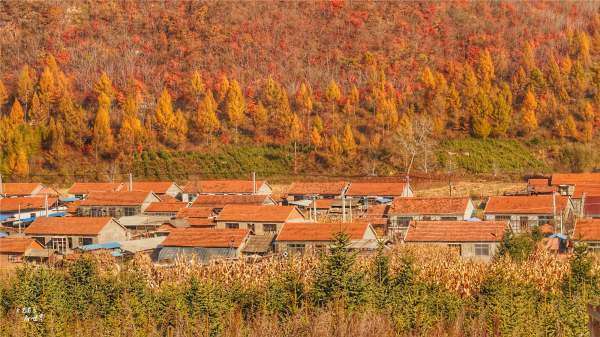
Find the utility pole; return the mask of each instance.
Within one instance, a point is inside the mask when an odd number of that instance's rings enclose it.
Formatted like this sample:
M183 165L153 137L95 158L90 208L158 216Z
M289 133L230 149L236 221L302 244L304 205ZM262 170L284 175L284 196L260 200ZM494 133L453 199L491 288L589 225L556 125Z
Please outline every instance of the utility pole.
M0 173L0 195L3 195L4 192L3 187L2 175Z
M48 217L48 195L46 192L45 197L44 203L45 209L45 216Z
M344 194L342 194L342 222L346 223L346 217L345 200L346 198Z
M133 191L133 178L132 173L129 173L129 190L130 192Z
M253 190L253 194L256 194L257 190L256 192L256 172L253 171L252 174L252 178Z
M298 174L297 173L297 143L298 142L294 141L294 175Z
M18 207L18 222L19 226L18 229L18 233L21 234L21 206L19 202Z
M353 213L352 206L352 198L351 196L349 200L350 204L349 210L350 212L350 221L348 222L352 222L353 220L353 215L352 211Z

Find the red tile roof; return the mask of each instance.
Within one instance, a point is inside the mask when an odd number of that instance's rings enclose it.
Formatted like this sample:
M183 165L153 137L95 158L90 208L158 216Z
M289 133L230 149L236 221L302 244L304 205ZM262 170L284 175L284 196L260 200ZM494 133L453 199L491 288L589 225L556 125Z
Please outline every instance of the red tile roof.
M38 217L30 226L25 229L24 233L28 235L89 235L93 236L98 235L101 230L113 219L109 217Z
M376 205L369 205L367 210L364 215L366 217L376 217L381 218L386 217L391 207L390 205L380 205L374 204Z
M214 218L186 218L187 223L192 227L207 228L215 227L216 223L214 222Z
M8 237L6 238L0 238L0 253L15 253L22 254L26 252L29 248L38 249L43 249L44 247L36 241L30 238L24 238L20 237L18 238Z
M312 194L325 195L341 195L342 191L346 188L347 183L343 181L337 181L335 182L296 182L292 183L288 190L288 195L308 195Z
M584 202L584 212L586 216L599 215L600 213L600 197L598 196L591 196L587 197L587 195Z
M572 237L574 240L589 241L600 241L600 219L578 219L575 225L574 230Z
M502 240L507 224L505 221L480 221L476 222L464 221L414 221L409 226L405 239L406 242L497 242Z
M584 184L600 185L600 173L557 173L552 175L551 180L551 185L575 185Z
M496 214L500 213L505 214L554 214L554 203L556 206L556 213L558 214L567 207L568 201L568 197L559 196L555 196L555 202L553 202L553 195L541 195L537 196L495 196L489 197L488 201L484 210L484 213L489 214Z
M345 195L352 196L402 196L406 185L404 182L352 182L349 187Z
M390 207L388 214L423 214L427 215L440 214L450 214L463 215L471 198L465 197L432 197L428 198L422 197L409 197L407 198L396 198Z
M80 206L129 206L142 205L146 199L150 194L149 192L136 191L128 192L93 192L88 195L87 199L81 201Z
M298 212L294 206L272 206L240 205L226 205L219 214L216 221L225 221L274 222L278 223L285 222L293 216L295 212Z
M347 233L350 237L351 240L362 240L369 226L369 222L354 222L352 223L285 223L276 239L278 241L332 241L335 234L341 232Z
M176 218L202 218L206 219L214 215L214 212L212 207L187 207L189 208L184 208L180 209L176 216Z
M91 182L76 182L69 188L68 193L71 194L88 194L92 192L111 192L118 191L122 189L122 183L113 183Z
M551 186L550 184L550 180L547 178L531 178L529 179L528 180L528 189L530 192L537 193L551 193L557 191L557 187L555 186Z
M238 204L259 205L263 205L265 202L265 200L270 197L266 195L201 195L193 202L193 207L205 207L222 208L228 204Z
M3 183L0 190L0 194L11 196L33 195L36 190L41 190L44 186L39 183Z
M164 194L174 185L178 187L174 182L166 181L134 181L132 191L153 192L157 194ZM128 186L127 183L123 190L127 190Z
M191 193L242 193L249 194L254 192L253 180L205 180L203 181L190 181L183 188L184 192ZM256 189L258 190L267 181L261 180L256 180Z
M146 208L145 213L152 212L163 212L176 213L187 206L187 203L183 202L153 202Z
M37 197L27 197L5 198L0 199L0 213L11 212L15 212L19 210L19 209L24 210L30 209L41 210L45 208L45 197L35 196ZM56 197L48 197L48 206L50 207L56 203L57 199Z
M192 247L215 248L228 248L230 247L237 248L241 246L249 235L249 231L245 229L227 229L205 228L184 228L182 229L172 229L167 237L162 243L161 245L167 247Z
M330 209L334 204L337 205L337 203L341 202L341 199L318 199L311 202L311 203L309 207L314 208L316 202L316 208L319 209Z
M586 184L579 184L575 186L575 190L573 194L574 199L575 198L580 198L585 194L586 198L588 196L600 196L600 185Z

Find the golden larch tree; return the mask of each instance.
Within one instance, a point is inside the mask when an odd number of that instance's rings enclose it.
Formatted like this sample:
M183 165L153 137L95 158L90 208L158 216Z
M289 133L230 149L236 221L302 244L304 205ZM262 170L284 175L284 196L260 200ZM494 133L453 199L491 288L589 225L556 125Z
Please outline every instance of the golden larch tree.
M157 124L157 128L163 139L167 136L168 132L174 127L175 120L175 116L173 110L172 101L171 96L167 90L168 89L163 89L160 97L157 103L155 114L155 119Z
M112 131L110 124L110 99L104 92L100 92L98 99L98 109L95 118L93 128L93 143L96 151L96 155L101 154L109 154L113 151L114 141Z
M538 123L536 115L537 103L535 96L530 89L526 94L522 106L522 126L527 132L531 132L536 130L538 126Z
M16 126L24 124L24 120L25 114L21 105L18 99L15 99L11 108L9 116L11 123Z
M236 80L232 80L229 85L229 88L226 99L226 109L229 125L234 128L236 142L237 141L238 131L239 126L243 122L244 118L244 114L246 110L246 103L239 84Z
M357 154L356 153L357 149L357 145L354 136L351 126L347 123L344 130L343 141L343 143L342 141L344 151L347 156L352 157Z
M21 69L18 80L17 85L17 96L19 100L27 107L32 97L34 91L35 79L35 71L31 69L28 65L24 65Z

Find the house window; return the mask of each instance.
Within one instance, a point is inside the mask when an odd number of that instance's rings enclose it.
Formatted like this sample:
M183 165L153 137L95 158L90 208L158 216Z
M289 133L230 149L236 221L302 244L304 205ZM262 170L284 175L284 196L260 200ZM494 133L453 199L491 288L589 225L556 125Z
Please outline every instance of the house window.
M319 252L323 252L326 251L327 246L322 244L316 244L314 247L315 251Z
M288 252L293 253L300 254L304 253L305 249L305 244L288 244L287 247Z
M525 231L528 230L529 226L529 220L527 216L521 216L519 219L520 223L520 227L521 231Z
M476 244L474 245L475 251L475 255L478 256L489 256L490 254L490 245L488 244Z
M45 246L45 237L33 237L33 239L43 246Z
M20 263L21 261L21 255L17 254L8 254L8 262L11 263Z
M509 221L511 217L509 216L511 215L497 215L493 218L497 221Z
M444 221L456 221L457 219L457 217L449 217L445 216L447 217L441 217L441 220Z
M588 250L591 252L600 252L600 242L592 242L588 244Z
M237 223L226 223L225 226L227 229L237 229L239 228L239 224Z
M263 231L266 233L273 233L277 232L277 228L276 224L264 224L263 227Z
M111 206L108 210L109 216L114 218L115 216L116 218L116 208L112 207Z
M412 221L412 217L393 217L391 221L393 227L408 227L411 221Z
M83 246L92 244L93 242L93 238L85 237L80 237L78 241L79 245L79 246Z
M37 217L36 216L36 213L30 213L30 217L33 218Z
M102 215L102 210L103 209L94 207L92 208L90 213L92 217L101 217Z
M131 207L127 207L123 210L125 211L125 216L131 216L136 215L136 208Z
M50 246L53 249L61 253L65 253L67 249L67 238L65 237L55 237L51 239Z
M253 224L248 224L247 226L249 231L254 234L255 232L255 224L251 223Z
M453 250L457 252L459 254L457 255L462 255L462 245L460 244L448 244L448 247Z
M432 220L431 216L423 216L422 219L422 221L428 221Z
M539 216L538 219L538 225L542 225L549 224L554 225L553 216Z

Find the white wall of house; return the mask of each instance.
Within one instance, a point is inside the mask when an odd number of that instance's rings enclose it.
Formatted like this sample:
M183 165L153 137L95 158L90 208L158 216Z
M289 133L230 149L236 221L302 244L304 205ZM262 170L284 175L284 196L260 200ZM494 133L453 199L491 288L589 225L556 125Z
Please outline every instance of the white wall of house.
M2 213L2 215L5 215L14 218L14 219L9 220L12 221L20 219L25 219L33 217L39 217L46 216L46 212L44 209L40 210L35 209L37 210L21 210L21 212L16 211L14 212L10 212ZM48 212L49 216L51 214L61 213L60 212L64 211L57 207L53 207L55 208L49 208Z
M128 234L126 229L113 220L112 220L101 230L98 236L98 243L117 242L128 240Z
M485 261L489 261L492 257L496 255L499 249L500 243L498 242L408 242L405 244L414 245L431 245L444 246L453 248L457 249L462 257L469 258L479 259Z
M183 190L177 185L176 184L172 184L167 190L165 194L166 194L175 198L182 194Z
M141 207L141 212L144 212L148 207L151 203L156 202L160 202L160 200L154 193L150 193L146 198L142 204Z
M519 232L527 230L535 226L542 225L549 223L554 224L555 228L559 228L557 227L560 226L560 215L555 216L554 218L553 214L489 214L489 213L484 216L485 220L489 220L491 221L495 220L504 221L508 220L513 231L515 232Z
M217 221L216 228L236 228L252 230L255 235L275 234L280 232L283 226L284 222L261 222L229 221ZM270 229L265 227L275 228L275 231L269 230L264 229Z

